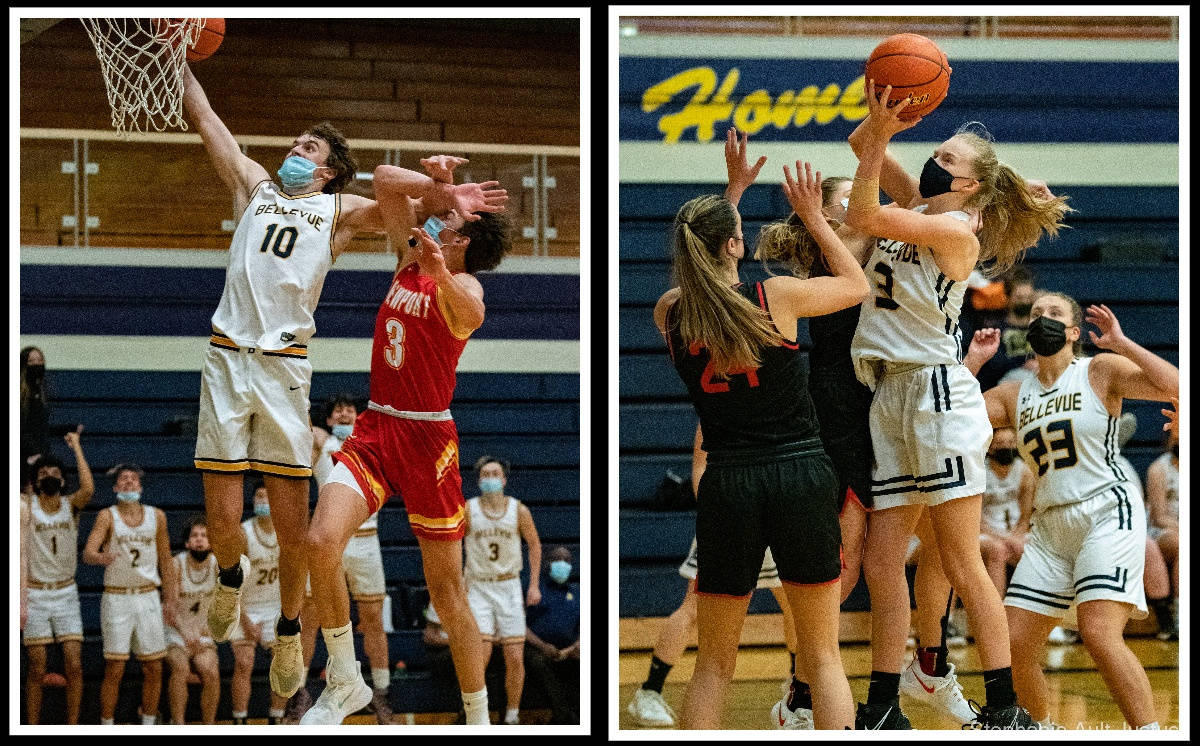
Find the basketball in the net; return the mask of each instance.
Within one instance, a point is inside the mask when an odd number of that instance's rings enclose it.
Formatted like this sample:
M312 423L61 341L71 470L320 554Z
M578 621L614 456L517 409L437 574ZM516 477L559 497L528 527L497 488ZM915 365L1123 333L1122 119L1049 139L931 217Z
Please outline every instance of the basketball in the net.
M951 70L946 56L932 40L917 34L903 33L888 37L876 47L868 58L865 69L865 80L874 80L875 93L878 97L886 86L892 86L887 105L892 108L911 95L912 100L899 115L900 120L909 121L927 115L935 109L947 95Z
M202 61L212 55L220 46L224 38L225 26L223 18L207 18L195 44L186 50L186 59L190 62ZM154 18L153 23L153 29L156 34L172 33L177 35L179 26L183 23L185 19L171 18Z
M187 50L186 57L188 61L193 62L204 60L213 54L220 46L223 40L225 31L224 18L208 18L195 44Z

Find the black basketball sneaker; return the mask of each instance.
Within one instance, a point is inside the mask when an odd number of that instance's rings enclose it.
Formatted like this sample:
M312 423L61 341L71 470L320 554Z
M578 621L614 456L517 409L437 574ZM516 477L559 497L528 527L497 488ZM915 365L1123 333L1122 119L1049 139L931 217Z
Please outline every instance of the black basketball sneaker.
M856 710L855 725L855 730L899 730L912 729L911 723L901 711L898 703L877 704L859 703Z
M963 725L962 729L1000 729L1009 730L1040 729L1039 725L1034 722L1027 710L1016 704L1000 708L993 708L986 705L981 707L973 700L969 700L968 704L976 715L976 719Z

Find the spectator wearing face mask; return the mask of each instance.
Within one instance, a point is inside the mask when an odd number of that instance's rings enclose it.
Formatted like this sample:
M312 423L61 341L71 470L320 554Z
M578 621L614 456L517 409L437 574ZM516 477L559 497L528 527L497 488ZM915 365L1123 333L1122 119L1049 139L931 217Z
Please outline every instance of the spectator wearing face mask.
M985 566L1001 597L1005 593L1007 582L1007 567L1015 565L1021 556L1030 526L1036 478L1017 454L1016 433L1012 428L996 428L987 455L986 487L982 497L982 511L980 547Z
M78 559L77 546L79 513L89 502L94 492L93 477L82 450L78 433L67 433L65 440L75 455L79 478L79 490L66 495L62 462L50 455L41 456L32 466L34 494L29 503L29 524L25 544L28 553L26 619L23 628L23 639L28 655L27 698L28 724L40 723L42 681L46 666L47 647L53 643L61 644L66 685L66 722L77 725L82 695L81 647L83 638L79 596L75 580Z
M1030 321L1030 314L1035 295L1035 291L1032 273L1021 265L1012 269L1004 281L1004 288L1007 299L1006 312L996 325L1001 331L1001 343L998 352L983 365L977 376L981 390L985 391L995 386L1006 373L1025 365L1030 351L1025 339Z
M49 453L49 424L45 385L45 360L41 349L30 346L22 349L20 353L20 454L22 462L28 464L39 455Z
M558 546L548 551L546 572L540 583L542 595L539 603L527 609L525 659L528 676L527 686L532 690L542 690L550 701L553 713L550 724L579 724L580 592L578 582L570 582L573 566L571 553L566 547Z

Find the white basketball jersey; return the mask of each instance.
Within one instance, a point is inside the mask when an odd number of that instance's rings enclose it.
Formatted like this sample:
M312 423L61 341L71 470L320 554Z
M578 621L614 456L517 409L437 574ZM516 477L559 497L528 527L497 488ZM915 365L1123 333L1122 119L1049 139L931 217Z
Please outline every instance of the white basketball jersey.
M1153 463L1163 463L1166 486L1166 505L1170 516L1177 520L1179 515L1179 473L1177 465L1172 463L1172 453L1163 453Z
M340 449L344 441L335 437L331 434L324 442L319 457L313 467L313 474L318 486L318 490L326 483L334 465L331 455ZM357 530L377 529L378 523L378 511L372 514Z
M186 549L174 557L180 579L180 611L178 618L181 629L200 631L203 636L208 636L207 627L207 617L209 605L216 585L218 568L215 554L210 553L200 570L193 569L188 561L189 553Z
M1127 497L1132 496L1128 475L1118 462L1118 419L1111 416L1087 379L1091 358L1074 359L1056 381L1047 388L1035 377L1023 382L1018 393L1018 451L1038 480L1035 496L1035 509L1079 502L1115 487Z
M59 510L51 515L43 511L38 497L34 496L30 501L32 536L29 558L29 577L31 581L46 584L58 583L75 577L77 565L77 542L78 532L77 521L69 501L59 497Z
M157 543L157 511L151 506L142 506L143 518L138 527L130 527L122 519L117 506L111 506L109 510L112 518L112 532L108 541L108 551L116 552L116 559L105 568L103 585L112 587L135 588L152 584L157 586L161 584L158 566Z
M467 501L470 518L469 530L465 537L466 549L466 574L468 578L490 578L505 575L518 575L522 567L520 534L518 528L518 511L519 501L512 497L507 498L504 512L497 518L490 517L484 512L479 496Z
M314 314L326 275L332 264L332 239L340 209L340 195L317 192L290 197L273 181L263 181L256 188L238 224L231 242L229 264L223 293L212 321L215 330L227 336L240 346L279 351L293 344L306 344L315 331Z
M243 583L242 602L247 609L262 610L278 609L280 605L280 595L278 577L279 556L278 537L273 533L268 535L257 530L255 517L241 523L247 538L247 554L250 564L250 573L245 576Z
M872 361L929 365L940 364L953 365L961 362L961 332L958 322L967 283L951 281L940 271L929 248L894 240L878 239L864 270L872 288L871 296L863 304L851 349L857 377L873 389L875 378ZM970 218L962 211L953 211L946 214L966 222ZM925 205L913 209L923 212Z
M982 520L983 526L995 532L1002 533L1009 531L1015 526L1020 517L1019 490L1022 478L1028 470L1023 461L1015 460L1010 466L1008 475L1002 479L994 472L990 462L986 471L986 487L983 495Z

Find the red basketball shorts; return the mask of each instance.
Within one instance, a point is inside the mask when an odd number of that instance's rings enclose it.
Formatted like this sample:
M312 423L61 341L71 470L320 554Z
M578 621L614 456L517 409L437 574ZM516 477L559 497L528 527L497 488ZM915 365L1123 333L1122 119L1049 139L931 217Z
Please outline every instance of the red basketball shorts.
M400 418L368 409L357 417L352 434L332 456L335 462L343 463L354 476L373 515L391 496L399 495L403 500L413 532L418 538L447 541L460 540L464 535L465 505L460 476L457 430L453 421L420 421Z

